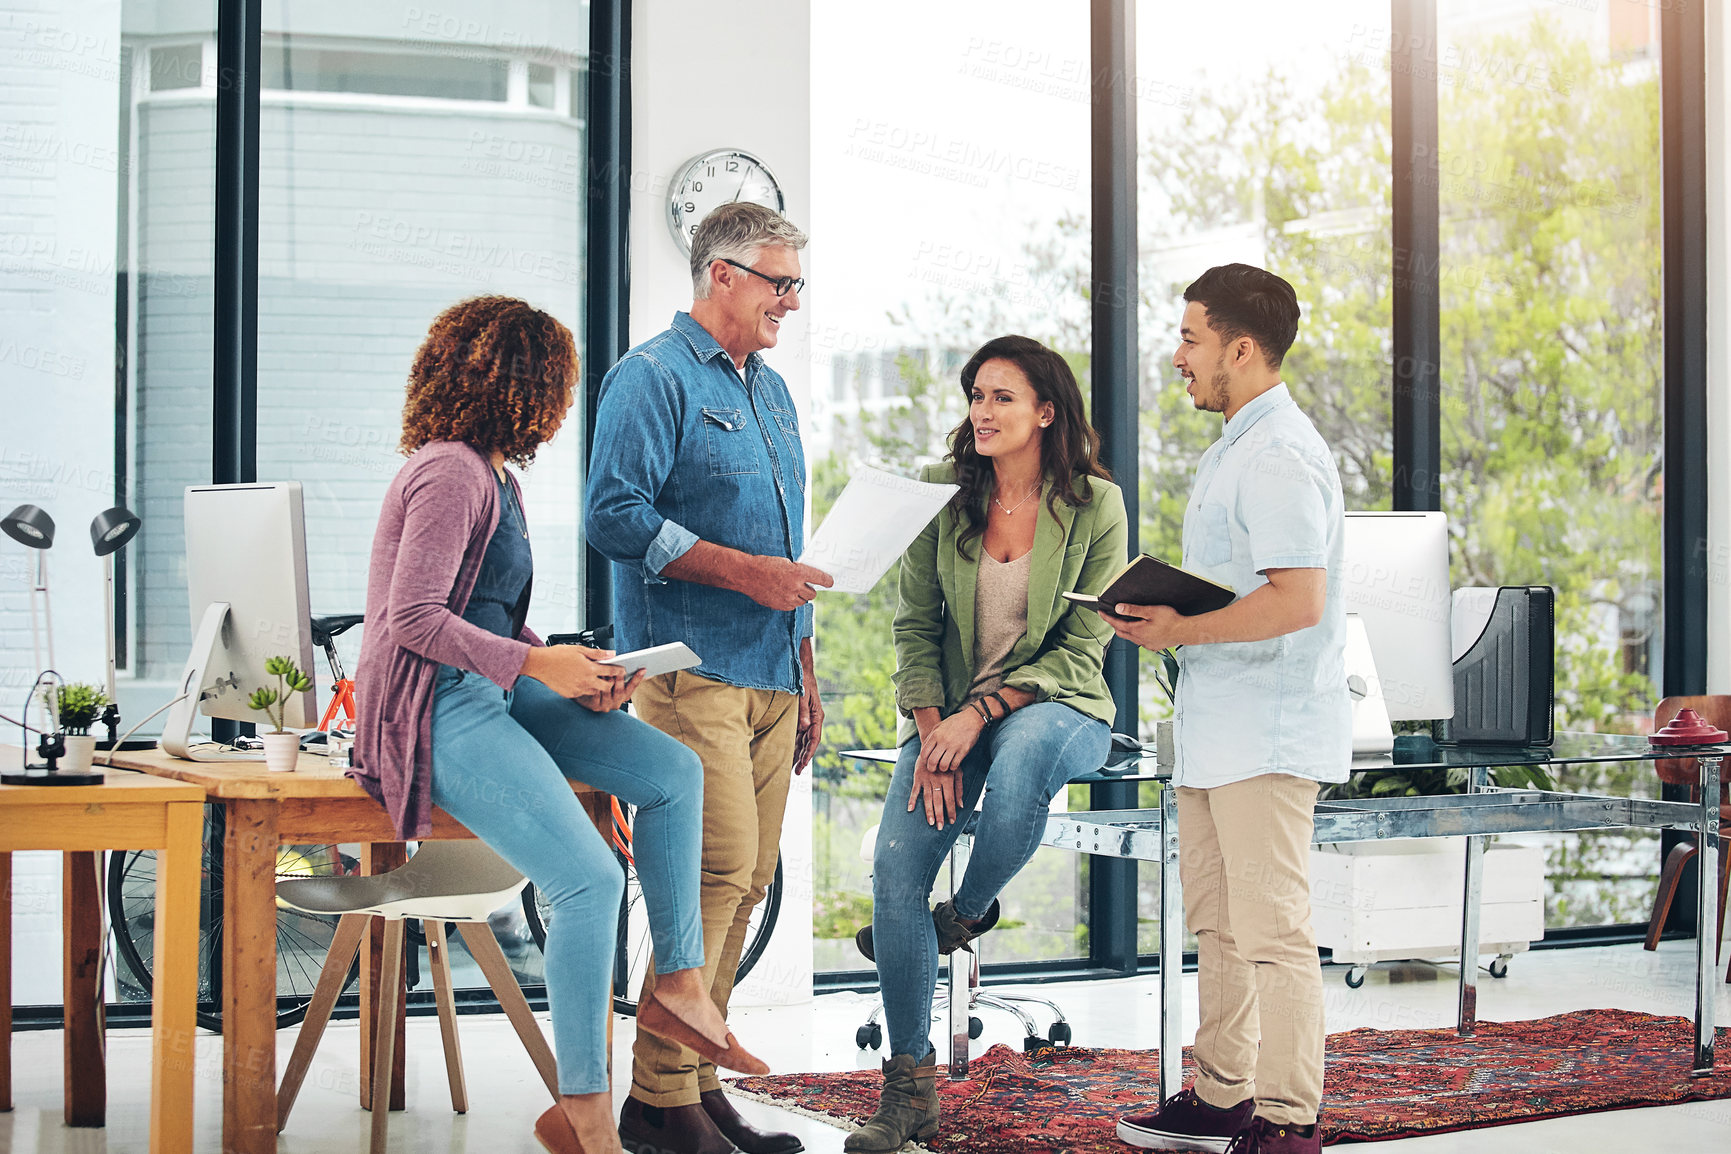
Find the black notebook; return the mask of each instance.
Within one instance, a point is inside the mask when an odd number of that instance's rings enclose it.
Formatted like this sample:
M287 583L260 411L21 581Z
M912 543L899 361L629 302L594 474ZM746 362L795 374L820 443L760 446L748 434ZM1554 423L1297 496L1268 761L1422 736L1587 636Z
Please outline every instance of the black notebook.
M1182 615L1191 616L1220 609L1232 603L1236 595L1231 589L1193 574L1156 558L1143 554L1132 560L1112 578L1098 597L1065 591L1062 595L1074 603L1097 612L1110 613L1117 604L1170 606Z

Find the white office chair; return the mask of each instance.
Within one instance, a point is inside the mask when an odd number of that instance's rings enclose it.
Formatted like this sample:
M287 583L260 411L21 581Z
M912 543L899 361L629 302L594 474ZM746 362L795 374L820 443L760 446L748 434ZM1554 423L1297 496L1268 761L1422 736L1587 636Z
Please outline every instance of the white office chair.
M406 918L420 918L426 936L453 1109L462 1114L468 1109L443 923L454 922L556 1102L559 1097L555 1058L489 926L488 916L517 897L528 881L480 840L424 842L403 867L380 875L283 880L277 884L279 900L294 908L340 919L278 1093L278 1132L282 1132L371 917L386 919L375 1030L371 1142L372 1154L384 1152L403 963Z

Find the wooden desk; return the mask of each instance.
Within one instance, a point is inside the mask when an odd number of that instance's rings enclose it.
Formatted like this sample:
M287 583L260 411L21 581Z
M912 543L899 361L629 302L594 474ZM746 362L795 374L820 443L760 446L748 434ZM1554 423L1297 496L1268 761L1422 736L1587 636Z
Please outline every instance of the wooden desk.
M226 806L223 951L223 1150L232 1154L274 1154L277 1148L275 1021L277 976L275 892L277 849L282 844L366 843L361 866L366 873L386 872L405 861L405 850L382 807L323 757L302 753L296 772L272 773L261 762L189 762L156 750L115 754L115 764L198 786L208 800ZM372 1106L372 1004L378 993L383 924L376 919L363 947L361 994L361 1104ZM403 1109L403 1012L399 1001L397 1057L388 1106ZM436 807L430 839L471 838L473 834ZM609 811L610 798L582 786L573 786L598 824Z
M102 1126L105 1121L106 1082L103 1049L101 913L97 897L101 850L149 848L158 852L154 940L155 993L152 1009L152 1085L149 1149L156 1154L175 1154L192 1149L199 884L204 793L197 788L116 769L102 785L63 787L0 785L0 982L9 994L0 1017L6 1045L0 1048L0 1108L11 1110L11 852L25 850L61 850L65 858L63 883L65 1058L65 1120L69 1126ZM18 748L0 747L0 758L17 765Z

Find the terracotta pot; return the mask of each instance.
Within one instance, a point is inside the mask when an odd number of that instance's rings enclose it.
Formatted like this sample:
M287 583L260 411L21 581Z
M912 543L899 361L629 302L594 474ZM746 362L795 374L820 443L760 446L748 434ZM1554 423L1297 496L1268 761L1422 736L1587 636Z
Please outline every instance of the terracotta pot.
M264 746L265 760L269 770L275 772L292 771L296 769L300 748L300 734L291 732L268 732L260 736Z

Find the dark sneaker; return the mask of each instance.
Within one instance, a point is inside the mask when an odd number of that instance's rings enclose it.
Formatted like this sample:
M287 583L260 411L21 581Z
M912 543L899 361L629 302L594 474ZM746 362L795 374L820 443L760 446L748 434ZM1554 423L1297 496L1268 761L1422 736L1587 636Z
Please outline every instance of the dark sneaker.
M1170 1097L1153 1113L1123 1117L1117 1122L1116 1136L1130 1145L1146 1149L1173 1151L1202 1151L1221 1154L1227 1150L1251 1125L1254 1112L1254 1099L1247 1099L1230 1108L1220 1110L1205 1103L1189 1088Z
M1290 1124L1278 1124L1257 1116L1251 1125L1236 1137L1226 1149L1226 1154L1321 1154L1320 1126L1314 1123L1307 1127L1296 1127Z

